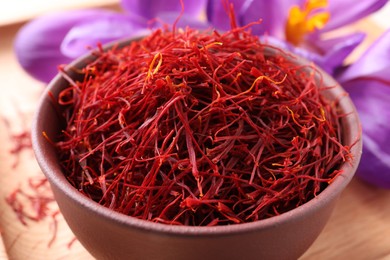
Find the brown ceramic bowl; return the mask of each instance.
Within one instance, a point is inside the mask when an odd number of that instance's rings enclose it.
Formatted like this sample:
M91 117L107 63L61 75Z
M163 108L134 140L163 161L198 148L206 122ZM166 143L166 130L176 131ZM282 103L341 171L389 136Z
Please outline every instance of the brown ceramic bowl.
M64 176L57 157L55 148L43 137L42 132L46 132L51 137L57 136L61 128L61 120L48 95L49 90L56 98L59 93L68 83L58 74L49 85L39 104L32 129L33 147L39 164L50 183L61 211L70 227L78 239L93 256L99 259L187 259L296 259L304 253L318 236L329 218L337 199L353 176L360 160L362 145L360 140L352 148L353 159L352 163L346 163L341 166L343 173L321 193L316 197L305 204L284 214L256 222L224 226L208 227L173 226L145 221L121 214L104 207L82 195L69 183ZM347 95L341 99L339 110L350 114L342 120L343 141L344 145L350 145L360 138L360 129L358 116L350 99ZM328 95L333 98L343 96L345 92L327 73L320 72L326 85L334 85L338 86L329 91ZM69 68L73 67L82 68L92 57L88 55L77 60L68 66L68 74L73 75ZM309 64L309 62L299 57L293 59L299 64ZM122 45L130 42L125 40Z

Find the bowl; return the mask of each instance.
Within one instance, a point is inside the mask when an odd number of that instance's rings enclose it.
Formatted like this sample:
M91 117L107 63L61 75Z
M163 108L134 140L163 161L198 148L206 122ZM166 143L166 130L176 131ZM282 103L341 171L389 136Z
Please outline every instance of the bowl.
M325 85L335 86L326 93L332 100L341 97L338 109L348 115L342 118L343 144L352 146L351 152L354 160L341 165L342 173L327 187L320 194L304 204L285 213L270 218L249 223L221 226L209 227L175 226L151 222L120 214L100 205L84 196L69 183L63 174L55 148L44 136L43 131L49 136L56 136L61 130L62 124L60 116L50 97L49 92L56 98L61 90L69 84L61 75L57 75L48 86L40 101L33 124L32 131L33 148L38 162L40 166L50 183L56 200L65 219L77 238L90 253L98 259L258 259L296 259L306 251L318 236L329 218L338 198L352 178L358 165L362 151L361 130L357 113L352 102L340 85L329 75L318 68L318 77L321 77ZM71 68L83 68L87 62L93 60L93 56L88 54L68 65L65 69L71 78L77 76ZM297 64L308 65L312 63L304 59L288 54ZM131 40L121 41L120 46L128 44Z

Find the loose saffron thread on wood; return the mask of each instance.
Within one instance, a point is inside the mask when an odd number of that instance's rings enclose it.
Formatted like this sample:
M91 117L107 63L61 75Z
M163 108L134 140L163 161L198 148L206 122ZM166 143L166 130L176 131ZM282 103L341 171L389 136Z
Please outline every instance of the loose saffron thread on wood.
M55 241L57 236L57 230L58 222L56 217L60 212L56 207L52 207L52 205L55 201L53 196L47 179L44 177L38 176L40 177L31 177L27 179L29 193L25 187L19 187L10 192L5 199L7 203L12 209L16 215L19 221L22 225L27 226L29 221L38 223L48 218L52 218L51 226L53 227L51 240L47 243L50 248ZM20 155L24 150L32 151L31 133L30 129L26 127L19 133L12 133L10 121L3 117L3 121L9 133L13 146L10 150L10 154L15 155L16 159L12 166L13 169L20 165ZM19 116L23 121L26 116L19 111ZM51 143L55 146L54 142Z
M14 133L11 128L11 124L10 124L9 120L3 117L3 121L5 126L9 133L10 140L12 141L12 147L9 151L9 153L15 157L15 160L13 164L12 163L12 168L15 168L19 166L21 153L24 151L32 151L31 130L26 127L17 133ZM25 116L20 112L19 111L19 116L23 121Z
M235 224L254 221L275 216L302 205L320 193L340 173L339 166L350 157L350 147L342 145L340 116L337 112L337 102L330 103L322 94L328 87L315 77L319 73L311 66L298 65L280 50L262 43L243 28L236 27L224 33L184 29L171 31L157 29L149 36L121 48L94 51L95 60L86 65L78 80L70 79L69 84L59 95L58 103L63 109L62 115L66 125L56 145L65 176L81 193L100 204L118 212L138 218L166 224L204 226Z
M52 236L47 244L50 248L56 239L58 222L56 216L60 213L58 209L52 206L55 202L52 192L47 179L44 177L32 177L28 179L28 189L20 187L16 189L6 197L6 201L15 213L17 216L21 224L28 227L28 221L38 223L48 218L52 219L51 227L53 227Z

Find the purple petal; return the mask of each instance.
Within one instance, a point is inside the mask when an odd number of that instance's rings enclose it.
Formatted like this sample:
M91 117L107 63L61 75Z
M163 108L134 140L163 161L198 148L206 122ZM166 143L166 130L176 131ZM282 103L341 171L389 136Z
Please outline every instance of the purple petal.
M379 187L390 188L390 100L390 86L379 82L363 80L356 80L344 84L344 88L348 91L358 111L363 129L363 155L357 172L357 176L366 181Z
M115 40L132 37L139 34L146 29L146 21L140 20L130 16L116 13L104 13L96 17L94 17L76 25L71 28L65 37L61 45L61 49L62 53L69 57L75 58L87 52L87 47L95 47L98 42L104 44Z
M188 15L183 15L178 21L176 25L176 28L183 28L187 27L199 29L205 29L209 28L209 24L204 21L202 21L198 19ZM178 17L176 13L164 13L159 16L159 18L160 22L156 22L153 27L161 27L161 25L167 24L171 25L174 24Z
M313 42L309 41L308 43L315 47L316 49L320 51L322 55L321 59L317 61L318 65L331 74L333 74L336 68L340 67L344 61L355 48L362 43L365 37L365 33L359 32L339 37L325 40L319 39Z
M361 43L365 34L357 33L354 34L335 39L324 41L319 40L311 43L307 43L306 48L294 46L284 41L277 39L273 37L263 37L268 43L289 51L314 62L324 70L330 74L334 73L336 68L340 67L345 59L355 48L355 47Z
M329 10L331 17L328 23L322 30L327 31L335 29L352 23L369 15L383 7L389 0L358 0L360 1L352 0L329 0Z
M82 10L84 11L61 12L43 16L29 23L22 27L15 38L14 47L18 61L27 72L37 79L48 83L57 72L57 65L71 62L71 58L61 53L60 46L64 38L71 28L76 25L87 20L99 17L110 12L102 10Z
M390 82L390 72L389 74L390 66L390 30L388 30L377 40L373 43L367 51L354 63L347 68L337 79L341 82L345 82L355 78L364 77L373 77L384 80Z
M268 0L247 0L243 1L239 0L232 0L229 2L233 4L237 21L239 26L243 26L252 22L256 22L262 19L262 23L259 25L254 25L252 28L252 32L257 35L269 34L284 40L285 34L285 26L289 12L292 6L296 5L300 6L305 1L299 0L280 0L272 1L272 5ZM210 23L220 30L228 30L230 27L230 21L225 7L218 1L209 1L207 9L207 16Z
M130 13L140 16L149 20L155 18L159 17L163 13L175 13L178 15L182 9L180 0L126 0L122 0L121 3L123 8ZM200 16L205 9L207 0L183 0L184 6L184 14L189 15L195 18L200 18Z
M231 27L231 23L229 18L228 11L229 7L221 1L210 0L208 3L207 8L207 18L208 20L216 29L225 31L230 29ZM235 13L237 20L238 18L241 14L241 9L244 8L245 10L245 6L250 5L252 1L250 0L231 0L229 1L234 7Z
M252 27L252 32L257 35L268 34L277 37L281 39L285 39L285 28L290 9L295 5L300 6L305 1L295 0L275 0L271 2L266 0L246 1L251 3L239 13L240 24L245 25L258 20L262 18L262 22L260 25L256 25Z
M283 49L291 52L308 60L310 60L316 63L318 62L318 63L322 61L322 59L321 55L313 51L310 51L303 48L297 47L283 40L270 36L266 36L260 37L261 41L267 44L269 44L281 49Z

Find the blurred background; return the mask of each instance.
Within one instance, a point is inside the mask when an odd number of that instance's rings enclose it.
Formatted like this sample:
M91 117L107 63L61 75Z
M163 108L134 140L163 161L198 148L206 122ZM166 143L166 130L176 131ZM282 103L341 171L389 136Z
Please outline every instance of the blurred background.
M119 0L65 0L58 1L44 0L18 0L8 1L2 0L4 5L0 10L0 26L4 26L16 23L24 22L28 20L43 14L54 11L71 10L92 7L108 7L115 8L118 6ZM386 28L390 27L390 6L389 4L372 16L372 20L382 27Z

